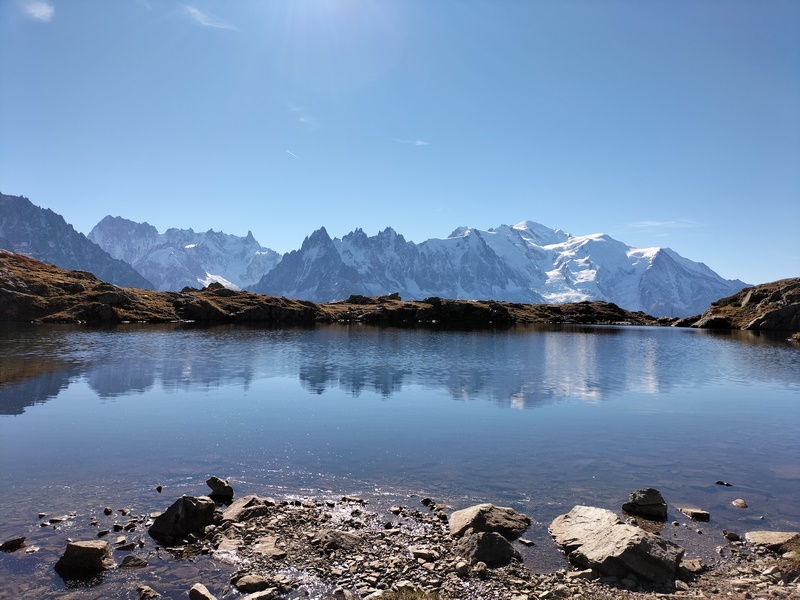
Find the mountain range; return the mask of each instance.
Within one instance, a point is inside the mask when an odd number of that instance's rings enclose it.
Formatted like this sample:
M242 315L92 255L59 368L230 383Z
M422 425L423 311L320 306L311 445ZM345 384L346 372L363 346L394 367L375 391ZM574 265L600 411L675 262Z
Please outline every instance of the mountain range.
M413 243L389 227L371 237L359 228L341 238L331 238L323 227L306 237L300 249L281 255L259 244L250 231L245 238L211 230L199 234L190 229L169 229L161 234L153 226L107 215L85 236L78 233L59 216L20 197L4 196L0 209L0 246L66 268L89 270L114 284L168 290L205 286L216 281L227 287L324 303L355 295L374 296L398 293L405 299L422 299L435 296L454 299L490 299L524 303L560 303L602 299L633 311L642 311L652 315L682 317L701 313L714 301L740 291L746 283L724 279L702 263L692 261L667 248L634 248L603 234L577 236L530 221L484 230L461 226L445 238ZM69 248L79 243L92 245L100 253L79 264L64 261L76 253L55 252L56 248ZM116 274L113 278L98 271L106 264L125 266L139 277L140 284L133 284ZM9 232L17 239L19 230L26 232L25 243L8 244ZM11 199L26 210L13 208ZM52 250L49 254L36 250L43 247Z
M114 258L66 222L63 217L50 210L38 207L25 197L0 194L0 248L28 256L65 269L92 271L98 278L121 286L153 289L154 285L125 261Z
M154 283L158 290L179 290L185 287L203 287L215 282L232 289L243 289L258 283L282 258L277 252L261 246L249 231L245 238L211 230L197 233L190 229L180 229L172 228L163 233L147 223L138 223L119 217L106 216L88 233L88 239L94 242L113 257L125 261L145 277Z

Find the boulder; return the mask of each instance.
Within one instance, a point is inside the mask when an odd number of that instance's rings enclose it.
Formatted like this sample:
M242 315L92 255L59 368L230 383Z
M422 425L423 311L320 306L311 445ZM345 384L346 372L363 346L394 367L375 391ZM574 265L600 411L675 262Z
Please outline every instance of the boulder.
M745 536L748 542L754 545L763 546L775 552L783 552L792 543L800 543L800 532L776 532L759 530L759 531L746 532Z
M657 490L653 488L643 488L630 493L629 498L629 502L623 504L622 508L625 512L654 520L663 521L667 520L667 514L668 510L667 505L661 493Z
M486 503L453 512L449 518L449 527L451 535L455 537L461 537L469 528L474 532L496 532L510 539L518 538L530 525L531 519L525 515L507 507L499 507Z
M520 555L507 539L497 532L476 532L467 530L456 546L456 552L473 565L482 562L491 567L498 567L507 565L514 559L520 560Z
M158 541L167 544L171 544L183 538L189 534L201 530L213 522L215 507L215 503L207 496L194 497L184 495L173 503L167 510L156 518L148 531L151 536Z
M138 556L129 555L124 558L120 564L120 568L127 568L131 569L138 568L143 568L149 565L148 564L147 560L143 558Z
M55 564L55 569L62 577L73 578L80 578L89 577L100 572L113 568L115 564L113 559L111 546L107 542L100 540L69 542L64 553Z
M677 568L684 553L683 548L637 527L623 523L613 511L587 506L576 506L568 513L558 517L550 524L550 532L558 546L564 550L571 562L583 568L591 568L604 575L622 579L632 574L641 579L656 583L675 581Z
M223 480L215 476L211 476L206 482L206 483L212 491L211 494L212 497L220 500L232 500L234 496L234 491L227 480Z
M0 551L7 552L12 552L21 548L25 546L26 537L22 536L8 540L0 544Z
M237 589L241 592L247 593L263 591L270 587L269 581L265 578L256 574L248 574L236 580L234 584Z
M188 594L190 600L217 600L215 596L201 583L196 583L190 589Z

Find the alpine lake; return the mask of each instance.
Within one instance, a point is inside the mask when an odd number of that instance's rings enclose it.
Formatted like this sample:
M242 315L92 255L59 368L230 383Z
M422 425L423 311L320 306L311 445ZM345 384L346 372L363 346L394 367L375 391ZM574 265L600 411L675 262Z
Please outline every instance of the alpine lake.
M64 582L52 568L69 539L97 539L93 517L107 527L125 509L136 515L165 510L179 495L208 495L205 480L212 475L229 479L237 496L253 493L277 499L364 497L368 511L385 512L393 504L417 507L426 496L454 510L482 502L514 507L534 521L526 536L535 544L523 551L525 566L537 573L567 567L546 529L552 519L580 503L618 511L633 489L657 487L669 505L669 520L662 534L687 547L687 554L713 562L723 528L743 533L755 529L800 531L800 348L779 335L650 327L542 326L474 331L381 328L355 325L321 326L312 329L129 325L108 329L67 326L0 324L0 473L4 497L0 507L0 542L25 535L25 548L0 555L0 598L29 597L137 598L133 583L142 572L116 569L89 583ZM165 597L182 597L194 582L227 577L232 568L205 555L182 561L164 552L145 534L145 547L134 550L150 560L148 582L157 580ZM693 523L678 512L681 505L710 511L711 523ZM731 504L737 497L746 500L746 510Z

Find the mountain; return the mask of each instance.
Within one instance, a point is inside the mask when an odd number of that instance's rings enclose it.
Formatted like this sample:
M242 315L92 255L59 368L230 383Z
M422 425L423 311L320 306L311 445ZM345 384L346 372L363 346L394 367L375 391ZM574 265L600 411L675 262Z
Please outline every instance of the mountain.
M358 229L341 238L331 238L323 227L305 239L300 249L286 254L278 265L250 289L257 292L328 303L354 294L372 296L398 292L404 299L421 299L433 296L457 299L489 299L528 303L561 303L600 300L614 303L628 310L641 311L657 316L687 316L701 313L713 301L740 291L746 284L737 280L725 280L703 264L689 260L666 248L635 249L604 234L577 236L530 221L511 226L505 225L485 231L467 227L457 228L448 238L428 240L416 245L389 228L371 237Z
M199 234L190 229L169 229L163 234L147 223L138 223L119 217L106 216L89 233L87 237L114 257L129 262L139 273L153 281L157 290L179 290L185 287L203 287L215 281L231 289L241 289L255 284L281 260L280 254L261 246L249 231L246 237L240 237L210 230Z
M44 209L34 205L25 197L0 194L0 248L28 256L65 269L89 271L101 279L119 286L153 289L154 285L124 261L115 259L85 236L78 232L59 215L48 209Z

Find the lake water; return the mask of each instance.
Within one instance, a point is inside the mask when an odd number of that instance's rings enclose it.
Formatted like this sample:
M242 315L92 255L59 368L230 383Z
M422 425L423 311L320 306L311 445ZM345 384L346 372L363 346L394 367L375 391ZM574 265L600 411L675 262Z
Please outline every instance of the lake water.
M36 596L61 597L68 589L51 568L69 538L92 539L98 531L88 521L107 505L141 514L164 509L181 494L206 495L205 479L212 474L231 479L237 495L364 496L376 511L397 503L412 506L426 495L455 509L483 501L516 507L535 520L528 537L537 543L523 555L533 571L557 569L564 563L547 535L547 523L579 503L617 509L634 488L657 487L670 505L670 520L681 520L675 506L690 505L711 511L712 523L664 530L694 553L712 561L722 530L800 530L800 350L779 336L663 328L599 327L535 327L496 331L454 332L335 326L310 329L263 329L238 327L134 326L102 331L68 326L0 326L0 469L4 498L0 506L0 542L24 534L37 552L0 553L0 597L19 597L36 580ZM226 568L205 557L187 565L173 561L160 570L112 572L96 587L68 591L77 598L136 598L135 582L157 579L162 591L177 597L199 578L227 577ZM39 513L77 515L57 528L40 526ZM746 499L749 509L732 507L734 498Z

